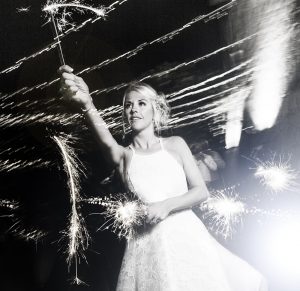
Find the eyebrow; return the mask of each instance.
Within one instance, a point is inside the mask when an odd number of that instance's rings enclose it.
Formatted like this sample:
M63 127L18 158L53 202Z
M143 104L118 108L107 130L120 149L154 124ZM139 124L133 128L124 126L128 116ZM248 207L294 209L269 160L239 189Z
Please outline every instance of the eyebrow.
M150 101L144 98L136 100L139 101L144 101L148 102ZM124 102L126 103L132 103L132 101L128 100L126 101Z

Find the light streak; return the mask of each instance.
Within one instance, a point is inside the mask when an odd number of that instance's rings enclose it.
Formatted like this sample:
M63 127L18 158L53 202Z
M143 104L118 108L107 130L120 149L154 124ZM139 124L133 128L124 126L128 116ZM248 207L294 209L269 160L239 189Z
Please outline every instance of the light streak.
M44 160L45 159L40 158L39 159L28 161L30 160L14 160L16 159L10 160L11 159L1 160L0 158L0 172L10 172L16 170L21 170L31 168L45 168L53 165L53 162Z
M254 77L253 92L248 103L249 112L254 125L257 130L264 130L273 126L279 113L283 99L286 93L291 65L289 65L289 48L292 35L294 29L291 23L291 16L293 5L293 1L266 1L264 10L260 18L260 24L264 31L258 38L256 50L255 52L257 65L260 68L255 72Z
M222 52L239 45L246 41L250 40L255 36L258 34L253 34L251 35L231 44L218 49L210 53L187 62L184 62L164 71L154 73L138 79L138 81L145 81L149 79L162 77L187 66L195 64L219 53ZM93 94L98 95L102 93L108 93L112 91L121 89L129 85L131 83L129 82L127 83L121 83L112 87L96 90L90 93ZM237 67L236 70L238 69Z
M171 40L176 36L186 29L191 27L194 24L200 21L208 21L213 19L215 15L217 15L221 12L225 10L230 9L235 4L236 0L233 0L229 3L224 5L205 15L201 15L193 19L185 25L150 42L145 42L139 45L134 49L127 52L114 58L104 60L104 61L91 67L86 68L77 73L78 76L84 73L88 73L100 68L104 67L114 62L125 58L127 59L132 57L136 55L145 48L152 45L159 43L165 43ZM23 95L35 89L48 87L48 82L43 82L43 83L33 86L23 93ZM53 84L53 81L49 83Z
M70 266L72 260L74 259L75 265L75 280L74 282L78 284L82 282L82 281L78 279L77 267L78 263L78 254L84 256L83 251L85 251L89 244L89 235L87 230L85 226L84 220L81 216L79 209L78 202L81 200L79 192L80 192L80 187L79 183L80 179L80 170L82 173L82 164L79 164L79 161L75 153L74 149L70 147L71 136L61 137L53 136L53 140L55 141L59 148L64 162L64 169L68 177L68 185L70 192L70 200L72 207L69 223L69 228L66 234L69 240L68 249L68 256L67 260Z
M222 235L224 239L231 237L234 231L234 227L238 224L242 223L242 218L246 211L246 207L245 203L241 201L237 193L235 193L233 189L224 189L222 190L214 191L211 195L211 197L201 204L200 208L204 211L203 217L207 220L209 228L217 234L215 235Z
M21 7L16 9L17 11L17 13L28 13L30 9L31 6L27 6L29 7Z
M88 203L93 204L101 205L106 210L97 214L102 214L107 220L98 230L110 229L114 233L120 238L124 237L128 240L132 239L136 234L136 228L143 225L146 217L147 211L146 206L139 200L135 198L130 194L115 194L117 195L102 198L96 197L83 200Z

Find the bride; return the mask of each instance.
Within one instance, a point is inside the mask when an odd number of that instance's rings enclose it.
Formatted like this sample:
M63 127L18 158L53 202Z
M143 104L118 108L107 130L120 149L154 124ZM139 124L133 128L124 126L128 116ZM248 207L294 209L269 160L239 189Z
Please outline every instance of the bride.
M126 186L135 193L148 206L147 213L147 222L150 226L128 242L124 256L118 281L117 290L122 291L175 291L179 290L196 291L263 291L267 290L266 284L262 276L247 263L231 253L220 245L208 232L201 220L192 212L191 207L200 203L210 196L193 157L186 143L181 137L175 136L164 138L159 137L159 128L166 124L169 113L169 108L163 95L158 94L152 87L144 83L132 83L125 92L123 102L123 122L131 128L131 143L127 148L118 144L111 134L106 124L97 111L90 96L88 86L81 78L73 74L73 69L68 66L62 66L59 70L61 77L61 86L60 90L64 98L79 106L96 138L105 158L115 167Z

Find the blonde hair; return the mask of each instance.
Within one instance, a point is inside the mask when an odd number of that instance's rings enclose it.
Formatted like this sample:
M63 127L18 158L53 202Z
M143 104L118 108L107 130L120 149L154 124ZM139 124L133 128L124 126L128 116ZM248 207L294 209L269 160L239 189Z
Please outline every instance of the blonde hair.
M146 97L150 99L154 114L153 123L154 121L154 128L157 134L159 134L162 127L167 125L170 114L170 107L166 100L164 93L157 93L155 89L154 89L149 85L145 83L141 82L131 82L125 92L123 98L123 130L125 135L125 113L124 108L126 97L133 91L137 92Z

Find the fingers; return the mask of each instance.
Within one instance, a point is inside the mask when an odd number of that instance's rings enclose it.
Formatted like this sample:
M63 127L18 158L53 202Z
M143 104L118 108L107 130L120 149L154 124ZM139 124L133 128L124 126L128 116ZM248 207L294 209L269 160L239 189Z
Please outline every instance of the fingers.
M148 216L146 220L147 223L152 224L156 224L162 221L162 218L158 216L153 216L155 217Z
M71 73L73 72L73 68L67 65L64 65L60 67L59 68L57 72L60 74L65 73L63 72Z

